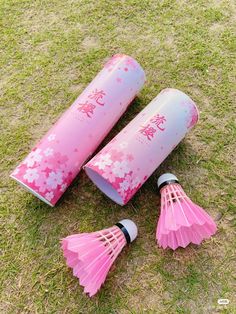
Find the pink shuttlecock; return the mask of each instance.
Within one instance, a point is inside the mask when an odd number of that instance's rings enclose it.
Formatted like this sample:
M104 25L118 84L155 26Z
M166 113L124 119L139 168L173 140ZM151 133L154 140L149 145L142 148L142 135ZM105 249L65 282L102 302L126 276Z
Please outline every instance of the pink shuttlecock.
M107 229L95 232L89 233L76 234L68 236L62 240L62 248L64 256L66 259L67 266L73 269L73 275L79 278L80 285L84 287L84 292L89 294L90 297L96 294L105 280L108 272L117 257L125 245L133 241L137 236L137 227L134 222L128 219L123 219L115 225Z
M169 173L165 173L158 178L158 188L161 194L161 212L157 227L156 236L159 246L165 249L168 247L174 250L179 247L186 247L189 243L200 244L205 239L206 239L213 235L216 231L216 225L212 218L200 207L191 201L189 197L185 193L178 181L177 177Z

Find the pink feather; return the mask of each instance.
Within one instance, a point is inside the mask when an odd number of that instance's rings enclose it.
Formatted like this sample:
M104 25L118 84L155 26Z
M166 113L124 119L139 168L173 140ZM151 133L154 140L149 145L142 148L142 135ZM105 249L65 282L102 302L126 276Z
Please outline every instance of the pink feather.
M80 285L84 287L84 292L89 294L90 297L96 294L105 280L108 272L116 258L127 243L124 235L120 228L114 225L113 227L96 232L90 233L75 234L62 239L61 246L68 267L72 268L73 272L73 275L79 278Z
M180 247L185 248L189 243L200 244L203 240L212 236L216 231L216 225L212 218L200 207L191 201L182 188L179 183L171 183L161 188L161 211L156 233L156 238L160 247L166 248L168 247L174 250Z

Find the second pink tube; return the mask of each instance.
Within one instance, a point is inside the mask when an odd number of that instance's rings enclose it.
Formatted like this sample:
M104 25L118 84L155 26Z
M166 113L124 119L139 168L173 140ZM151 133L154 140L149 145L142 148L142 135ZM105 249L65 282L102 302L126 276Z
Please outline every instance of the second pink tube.
M198 119L198 111L196 105L187 95L180 91L175 89L165 89L148 105L107 145L93 158L83 167L89 177L97 186L102 191L109 197L117 203L121 205L126 204L148 178L184 137L189 130L195 125Z

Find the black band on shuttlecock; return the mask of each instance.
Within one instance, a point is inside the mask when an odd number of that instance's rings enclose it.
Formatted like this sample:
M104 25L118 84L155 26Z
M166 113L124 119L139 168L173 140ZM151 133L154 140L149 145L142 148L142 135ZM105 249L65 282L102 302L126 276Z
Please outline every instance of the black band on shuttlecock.
M175 183L179 183L179 181L174 179L170 180L167 180L160 184L160 187L159 185L158 189L160 193L161 188L167 185Z
M126 228L119 222L115 224L117 225L116 226L120 228L124 235L128 244L131 242L131 239L129 234Z

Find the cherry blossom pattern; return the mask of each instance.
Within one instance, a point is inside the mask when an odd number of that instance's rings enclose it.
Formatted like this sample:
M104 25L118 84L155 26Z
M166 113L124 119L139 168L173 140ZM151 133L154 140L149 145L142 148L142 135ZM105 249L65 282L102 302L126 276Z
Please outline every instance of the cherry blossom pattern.
M124 72L128 72L129 70L129 68L133 70L136 70L138 67L138 63L132 58L123 54L116 54L110 59L108 61L105 65L105 69L106 68L109 70L107 71L112 71L115 66L117 66L117 65L121 59L124 59L124 64L126 65L122 68Z
M113 160L120 161L123 159L124 155L125 154L121 151L115 150L111 150L111 152Z
M55 204L65 190L70 184L72 180L78 172L81 166L79 162L76 158L75 153L84 154L80 139L76 135L76 130L78 121L86 124L98 116L98 120L102 115L105 107L110 105L110 109L106 113L108 118L109 111L115 114L112 104L117 102L118 110L116 116L121 114L135 96L135 94L141 87L143 72L134 59L122 54L117 54L110 59L105 66L105 69L100 72L99 82L92 83L72 105L73 109L68 116L71 120L73 132L69 132L70 128L70 123L62 123L61 129L61 119L58 120L53 127L31 152L28 156L12 175L16 179L47 200L53 205ZM103 172L104 176L111 182L118 185L124 180L128 180L127 176L133 176L130 170L129 162L132 162L132 156L125 155L125 144L123 144L123 149L106 153L96 159L96 168ZM91 136L96 137L96 132L92 135L90 130L87 134L82 134L82 136L88 137L88 140L95 141ZM127 183L124 183L120 189L126 190ZM108 121L106 127L110 127L113 124ZM106 84L108 76L112 83ZM97 138L105 136L106 131ZM115 69L115 73L107 73ZM125 82L126 90L122 89ZM91 153L93 153L93 147L91 147ZM115 94L113 88L117 89ZM90 125L92 130L94 124Z
M49 147L45 150L44 151L44 155L48 157L48 156L52 156L53 154L53 149Z
M56 137L56 134L50 134L47 138L49 142L54 141Z
M57 186L62 184L63 181L62 176L62 172L60 171L56 172L52 171L53 172L50 172L46 181L48 186L53 189L57 188Z
M45 195L46 200L50 201L48 202L52 201L52 200L54 197L54 193L52 192L47 192Z
M60 153L49 147L42 150L35 147L33 150L23 162L17 167L17 171L14 171L12 174L16 179L22 182L37 193L44 198L53 205L54 205L61 195L71 183L75 175L75 173L68 168L68 157Z
M31 183L34 182L37 178L38 180L39 175L37 169L33 168L35 169L28 168L30 169L27 169L25 175L23 177L27 182Z
M23 163L27 164L28 167L30 167L34 166L34 164L41 161L42 160L41 149L37 148L36 148L31 151L31 152L23 162Z
M104 169L103 176L105 179L109 179L107 180L112 183L115 182L116 178L115 174L113 172L111 167L105 167Z
M188 129L193 127L197 122L199 118L199 114L196 106L193 102L192 105L190 108L190 118L188 122L187 127Z
M139 177L135 177L131 182L131 189L135 189L137 187L141 185L141 181Z
M39 176L37 180L35 180L35 185L38 190L39 193L44 193L48 190L50 190L47 184L47 172L46 172L42 170L41 172L40 170Z
M199 113L196 105L190 98L189 100L183 101L181 104L182 107L186 108L186 114L187 112L186 119L186 124L188 129L192 128L197 122L199 118Z
M126 179L121 182L120 183L119 185L121 190L126 191L131 187L132 178L131 175L128 175L124 178Z
M99 156L98 160L95 163L96 166L100 169L105 169L105 167L110 165L112 164L111 155L107 153L108 154L106 154Z
M107 147L103 150L86 165L101 175L104 179L108 181L119 194L123 200L124 204L133 196L140 187L146 180L147 176L141 180L136 174L132 171L134 158L131 153L126 154L123 152L116 149L111 149L107 148ZM108 156L109 154L109 164L101 168L99 161L107 160ZM111 159L112 163L110 163Z
M122 178L124 177L127 172L128 174L130 170L128 166L128 162L124 160L125 161L115 161L113 165L113 172L117 177Z
M65 191L67 188L67 183L63 183L61 186L60 190L61 192L65 192Z
M129 57L127 57L125 63L127 66L133 69L136 69L137 67L137 63L133 58Z
M126 56L123 54L117 54L115 55L107 61L104 67L108 69L108 70L112 70L115 65L120 61L120 59L124 58Z

